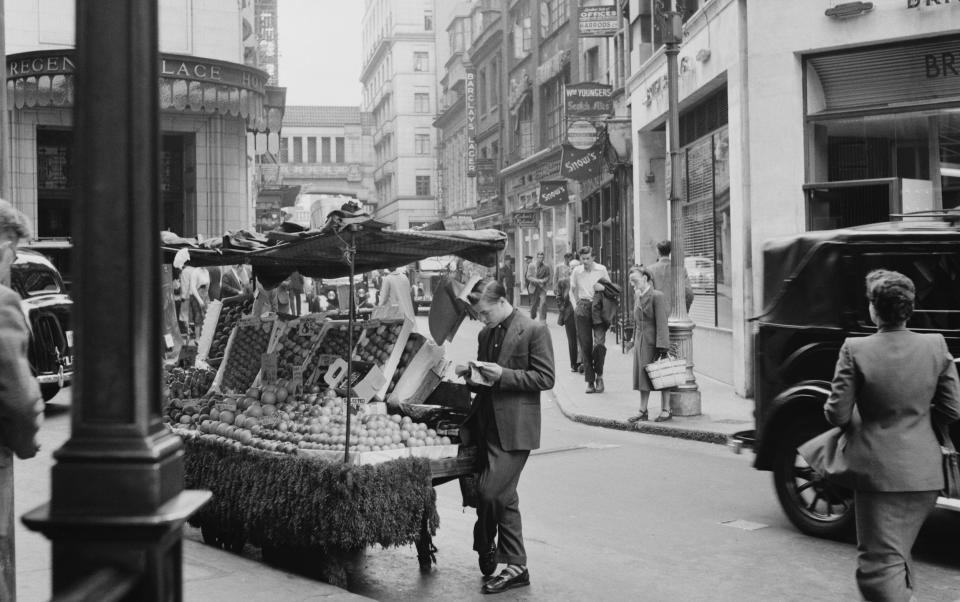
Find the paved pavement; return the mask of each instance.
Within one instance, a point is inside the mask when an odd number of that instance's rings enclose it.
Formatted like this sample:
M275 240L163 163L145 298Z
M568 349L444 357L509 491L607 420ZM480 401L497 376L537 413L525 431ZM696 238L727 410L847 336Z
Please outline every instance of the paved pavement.
M589 425L723 444L729 434L753 428L753 400L737 396L732 386L700 374L695 374L701 394L701 415L689 417L674 416L670 421L659 423L652 422L660 410L660 392L652 392L648 406L650 421L635 425L625 420L638 412L640 393L632 389L632 352L623 353L612 332L607 335L608 352L606 357L604 374L605 392L601 394L585 394L586 385L583 375L570 370L565 331L556 324L556 314L550 314L547 319L555 350L556 382L553 394L559 407L569 419ZM694 354L696 351L696 334L694 334Z

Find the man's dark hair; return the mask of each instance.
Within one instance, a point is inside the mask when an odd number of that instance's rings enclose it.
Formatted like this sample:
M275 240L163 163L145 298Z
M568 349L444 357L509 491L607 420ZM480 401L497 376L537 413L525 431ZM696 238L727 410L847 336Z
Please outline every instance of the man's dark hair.
M906 322L911 316L914 310L915 294L915 288L913 282L906 276L898 272L888 270L878 269L867 274L866 279L867 298L873 305L877 316L883 324L898 324Z
M657 243L656 246L659 257L666 257L670 255L672 251L672 244L670 240L664 240Z
M578 250L578 256L587 255L591 255L593 254L593 250L591 246L585 245Z
M572 252L566 252L563 257L565 261L569 262L570 260L574 258L574 256Z
M476 305L481 300L491 303L506 297L506 290L502 283L492 278L486 278L477 282L471 290L467 297L468 302L472 305Z

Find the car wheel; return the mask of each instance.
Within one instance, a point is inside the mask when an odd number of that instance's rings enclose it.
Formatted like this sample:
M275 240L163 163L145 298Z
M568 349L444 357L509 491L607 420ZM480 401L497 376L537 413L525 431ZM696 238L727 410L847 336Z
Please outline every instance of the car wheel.
M776 453L773 474L776 493L780 503L789 520L803 533L823 538L836 539L847 539L854 530L853 491L826 482L813 471L796 449L801 445L818 434L816 426L794 430L782 438Z
M61 387L57 384L51 383L49 384L41 384L40 387L42 397L45 402L50 400L57 395Z

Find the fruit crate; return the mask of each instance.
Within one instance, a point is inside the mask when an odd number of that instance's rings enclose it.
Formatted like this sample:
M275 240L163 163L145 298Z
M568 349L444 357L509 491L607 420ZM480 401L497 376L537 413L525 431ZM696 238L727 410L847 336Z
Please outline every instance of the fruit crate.
M349 322L345 320L329 320L324 323L324 327L317 345L308 359L303 372L305 385L311 386L317 383L325 374L328 366L337 358L350 358L350 352L348 345L348 335ZM363 323L354 323L354 346L359 341L363 328Z
M267 351L278 353L277 374L279 379L288 380L292 378L294 369L303 366L311 358L316 355L315 351L321 343L322 337L326 325L323 314L309 314L292 320L281 321L275 329L273 336Z
M354 360L370 362L379 366L385 379L383 385L377 389L376 397L381 400L385 400L390 386L393 382L392 378L398 367L414 325L412 321L403 319L396 320L371 320L364 323L362 335L355 348L353 355Z
M425 337L418 333L411 333L408 338L400 357L397 367L392 376L387 391L388 396L394 391L398 383L427 341ZM436 348L440 350L440 360L443 356L442 348L432 345Z
M422 404L438 386L442 378L446 364L443 348L430 341L422 341L414 355L394 373L394 385L388 396L388 402L396 404ZM407 345L412 345L415 336L424 339L419 335L412 335ZM405 349L404 354L410 353Z
M253 296L249 294L243 294L212 302L208 305L198 342L197 365L218 365L222 360L233 329L239 320L252 312L253 304Z
M279 323L274 316L266 318L252 316L240 319L235 327L228 342L224 357L211 390L223 393L243 393L253 384L261 369L262 356L267 350L273 335L273 330Z

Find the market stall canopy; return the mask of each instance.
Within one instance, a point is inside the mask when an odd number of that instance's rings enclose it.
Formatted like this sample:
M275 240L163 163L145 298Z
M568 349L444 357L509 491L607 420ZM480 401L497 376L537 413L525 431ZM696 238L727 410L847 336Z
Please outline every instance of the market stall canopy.
M332 218L323 229L291 233L271 232L264 235L243 231L225 234L222 238L198 242L180 238L170 233L163 233L162 242L166 262L172 262L174 256L185 249L189 255L188 264L194 266L209 266L239 264L249 264L253 266L260 281L267 287L276 286L295 271L312 278L334 278L350 275L347 250L352 241L356 248L354 271L360 273L376 269L393 269L431 256L452 255L492 268L497 262L497 253L505 248L506 234L498 230L436 231L386 230L385 225L366 216Z

